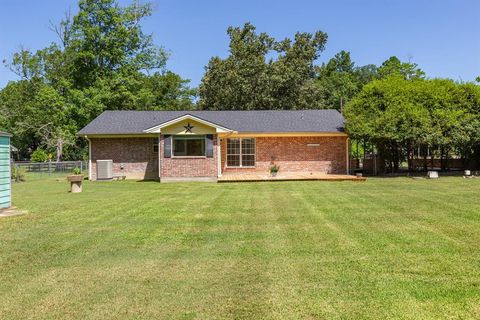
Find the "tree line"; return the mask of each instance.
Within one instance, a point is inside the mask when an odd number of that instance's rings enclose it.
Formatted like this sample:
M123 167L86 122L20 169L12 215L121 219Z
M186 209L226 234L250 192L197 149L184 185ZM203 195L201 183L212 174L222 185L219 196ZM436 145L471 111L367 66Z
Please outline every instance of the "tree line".
M58 37L58 41L36 52L22 49L4 63L19 76L19 80L10 82L0 92L0 127L14 134L13 141L23 157L29 157L37 149L51 154L57 159L77 159L86 155L85 140L74 137L77 131L105 110L152 110L191 109L210 110L337 109L346 116L347 129L352 138L374 148L386 162L388 170L395 171L405 160L413 170L412 160L418 150L427 148L443 159L447 168L449 155L460 155L466 164L480 164L479 86L473 83L459 83L445 79L429 79L415 63L401 61L393 55L379 66L373 65L356 66L348 52L342 51L325 63L319 64L318 60L325 48L328 38L325 32L297 32L293 38L277 39L263 32L257 32L253 24L228 28L229 50L227 57L212 57L208 63L198 88L191 88L188 80L166 69L169 51L154 44L152 35L142 32L141 21L153 13L150 3L121 6L117 0L79 0L77 14L67 14L59 24L50 26Z
M78 159L87 155L85 141L76 137L76 132L105 110L144 110L193 109L196 90L188 86L189 81L166 69L166 64L169 54L164 48L154 45L152 35L143 33L140 22L152 13L151 3L122 6L115 0L79 0L78 5L78 12L74 15L67 13L60 23L51 26L51 30L57 35L58 40L45 48L34 52L22 49L4 62L21 80L9 82L0 92L0 126L13 134L13 143L20 150L21 156L28 158L37 149L45 150L57 160L64 159Z

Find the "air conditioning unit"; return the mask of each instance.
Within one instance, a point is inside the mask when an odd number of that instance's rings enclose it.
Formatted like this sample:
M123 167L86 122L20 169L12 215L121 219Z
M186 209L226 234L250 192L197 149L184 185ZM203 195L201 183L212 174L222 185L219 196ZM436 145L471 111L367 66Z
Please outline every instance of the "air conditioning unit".
M113 179L113 160L97 160L96 164L97 172L97 180L109 180Z

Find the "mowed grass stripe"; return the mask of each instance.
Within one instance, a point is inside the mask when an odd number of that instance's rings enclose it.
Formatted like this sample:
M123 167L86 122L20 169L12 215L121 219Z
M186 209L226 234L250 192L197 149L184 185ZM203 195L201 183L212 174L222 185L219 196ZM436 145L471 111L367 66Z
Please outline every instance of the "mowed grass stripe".
M82 194L69 194L67 182L37 180L14 185L14 204L30 214L0 220L0 318L71 319L115 318L120 319L224 319L228 318L249 319L335 319L382 318L425 319L454 318L471 319L480 318L480 254L478 250L480 219L480 181L476 179L442 178L436 181L400 178L390 179L372 179L361 184L349 182L304 182L216 184L200 183L160 184L153 182L86 183Z

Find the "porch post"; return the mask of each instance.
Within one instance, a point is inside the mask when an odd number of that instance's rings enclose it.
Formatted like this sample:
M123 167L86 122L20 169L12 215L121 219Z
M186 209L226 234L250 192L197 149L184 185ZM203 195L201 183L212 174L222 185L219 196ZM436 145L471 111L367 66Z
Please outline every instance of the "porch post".
M159 182L161 179L161 155L163 151L162 149L161 151L161 133L159 133L158 136L158 170Z
M91 145L91 141L86 135L85 137L88 142L88 152L89 156L88 165L88 178L90 182L92 179L92 164Z

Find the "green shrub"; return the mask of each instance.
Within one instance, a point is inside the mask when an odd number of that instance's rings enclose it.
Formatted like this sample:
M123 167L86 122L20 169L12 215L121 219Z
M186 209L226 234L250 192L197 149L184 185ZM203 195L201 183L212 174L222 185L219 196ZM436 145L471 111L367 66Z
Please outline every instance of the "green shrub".
M270 173L277 173L279 171L280 167L278 165L274 164L272 164L269 169Z
M82 158L84 161L88 161L89 160L89 156L88 151L83 151L82 154Z
M12 166L11 175L11 179L17 182L27 181L26 180L26 169L22 167Z
M80 175L81 173L81 169L77 167L75 167L72 171L73 174L76 175Z
M31 161L34 162L45 162L48 160L48 156L46 152L45 151L41 149L38 149L34 151L31 156Z

